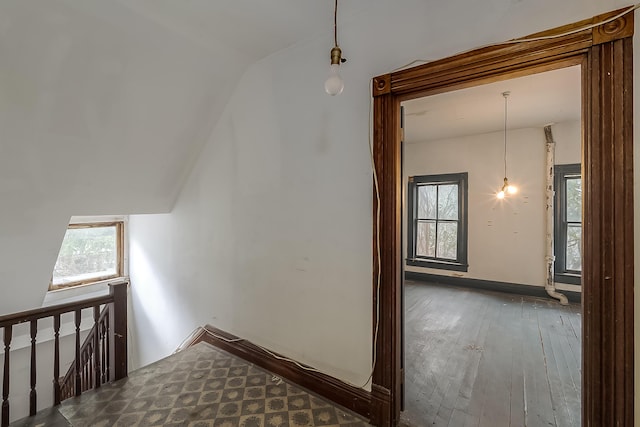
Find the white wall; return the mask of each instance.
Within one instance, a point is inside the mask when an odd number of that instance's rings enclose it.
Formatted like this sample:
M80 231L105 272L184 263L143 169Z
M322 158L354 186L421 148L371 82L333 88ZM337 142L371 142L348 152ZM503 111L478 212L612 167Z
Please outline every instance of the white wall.
M370 370L371 323L371 175L368 152L370 79L416 59L436 59L492 41L500 41L565 24L625 5L617 2L550 2L493 2L489 5L455 1L435 6L416 0L379 4L341 27L341 47L349 61L342 67L346 85L343 95L333 98L324 94L321 87L326 77L330 37L300 44L255 63L243 77L171 213L161 218L143 215L131 220L132 269L135 329L166 338L160 343L136 348L138 363L146 363L168 354L194 327L208 322L356 384L365 382ZM146 301L146 296L157 294L171 303L155 311Z
M545 286L545 229L546 142L543 128L509 130L507 174L510 182L518 187L518 193L501 200L496 199L495 194L502 184L503 174L503 132L490 133L443 140L407 144L405 150L405 190L408 176L468 172L468 272L459 272L412 266L405 266L407 271L540 286ZM556 163L580 163L580 150L581 136L579 123L572 122L553 125L552 129L558 155Z
M345 109L340 98L319 97L316 105L306 102L322 89L323 73L307 85L295 81L309 78L298 73L299 59L286 71L273 73L280 60L273 58L251 69L244 77L170 215L130 217L131 271L135 326L139 339L144 332L165 336L160 344L141 342L137 350L139 364L148 363L174 349L194 327L207 322L359 385L365 382L370 361L371 266L370 191L370 174L366 133L356 141L337 133L337 124L358 123L367 131L367 110ZM288 104L286 111L273 107ZM150 294L154 303L146 304Z
M28 1L7 0L0 3L0 261L0 315L37 307L42 303L66 227L72 215L95 215L164 212L170 211L183 182L249 59L234 50L213 42L206 49L176 36L162 26L142 17L117 1L32 0ZM220 68L217 55L225 58L225 66Z
M347 88L339 98L328 98L322 91L331 43L328 27L326 38L298 45L253 65L227 105L227 100L246 65L245 59L216 47L229 66L220 72L209 54L118 8L119 2L3 1L0 16L0 193L0 263L0 313L35 307L41 303L68 219L72 214L167 213L199 144L192 141L209 140L172 213L158 217L147 215L131 218L133 264L134 336L149 335L135 351L141 364L166 356L195 326L209 322L318 367L344 379L363 383L370 369L371 309L371 186L367 142L370 79L416 59L440 59L460 51L562 25L630 4L621 0L511 0L427 2L421 0L379 1L340 27L341 47L349 60L343 68ZM88 3L115 7L102 13L88 13L80 6ZM640 70L640 45L636 35L635 70ZM219 113L226 104L225 118L218 123ZM172 135L172 143L162 144L166 135ZM636 330L640 332L640 316L636 317Z
M205 47L198 46L134 12L117 1L85 0L9 0L0 2L0 183L0 315L40 307L43 302L63 236L72 215L103 215L170 211L188 173L250 59L231 48L214 42ZM11 367L11 419L28 415L29 352L19 329L14 332ZM39 407L52 406L52 344L41 331L38 335L38 381ZM62 337L63 368L72 360L74 339L73 335ZM216 57L225 57L223 68ZM46 327L46 322L39 322L39 329Z
M568 122L564 122L556 123L552 125L553 138L556 143L555 148L555 164L561 165L566 164L581 163L581 153L582 131L580 121L572 121Z

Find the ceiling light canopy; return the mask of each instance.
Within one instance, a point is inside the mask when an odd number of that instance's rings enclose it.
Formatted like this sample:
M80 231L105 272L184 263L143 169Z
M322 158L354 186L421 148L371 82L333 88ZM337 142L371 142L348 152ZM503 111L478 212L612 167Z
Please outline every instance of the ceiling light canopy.
M338 0L335 0L334 11L334 46L331 50L330 57L331 58L329 75L325 83L325 90L328 94L333 96L341 94L344 88L344 82L339 73L340 64L346 62L346 58L342 58L342 51L338 45L337 32L337 14Z

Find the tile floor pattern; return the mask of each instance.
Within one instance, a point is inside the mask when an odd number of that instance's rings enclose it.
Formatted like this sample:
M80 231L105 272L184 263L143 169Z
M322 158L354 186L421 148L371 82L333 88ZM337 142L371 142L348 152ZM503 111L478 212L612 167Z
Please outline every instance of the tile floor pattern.
M69 399L61 404L60 411L73 426L132 426L245 427L295 427L300 426L365 427L370 425L363 419L325 400L309 393L245 361L206 343L199 344L131 373L128 378L87 393L76 399Z

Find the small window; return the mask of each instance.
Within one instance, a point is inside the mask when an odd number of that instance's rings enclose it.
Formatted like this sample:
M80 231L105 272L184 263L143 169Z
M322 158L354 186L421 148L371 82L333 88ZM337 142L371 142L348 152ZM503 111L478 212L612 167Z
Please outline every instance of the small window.
M467 173L419 176L409 177L408 196L408 254L407 265L462 271L468 271L467 258Z
M65 234L54 269L49 290L53 290L95 282L123 276L123 222L70 224Z
M580 164L571 164L569 165L556 165L554 182L555 190L554 210L555 220L554 241L555 261L555 282L581 284L582 256L582 193L581 168Z

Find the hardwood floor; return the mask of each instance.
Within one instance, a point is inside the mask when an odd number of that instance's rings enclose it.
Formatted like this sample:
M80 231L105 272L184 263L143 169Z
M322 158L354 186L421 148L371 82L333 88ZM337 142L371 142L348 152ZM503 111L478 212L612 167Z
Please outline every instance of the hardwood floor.
M581 309L579 303L561 307L555 300L406 281L405 286L405 410L402 415L402 423L409 426L490 427L535 427L539 426L580 427L581 373Z

